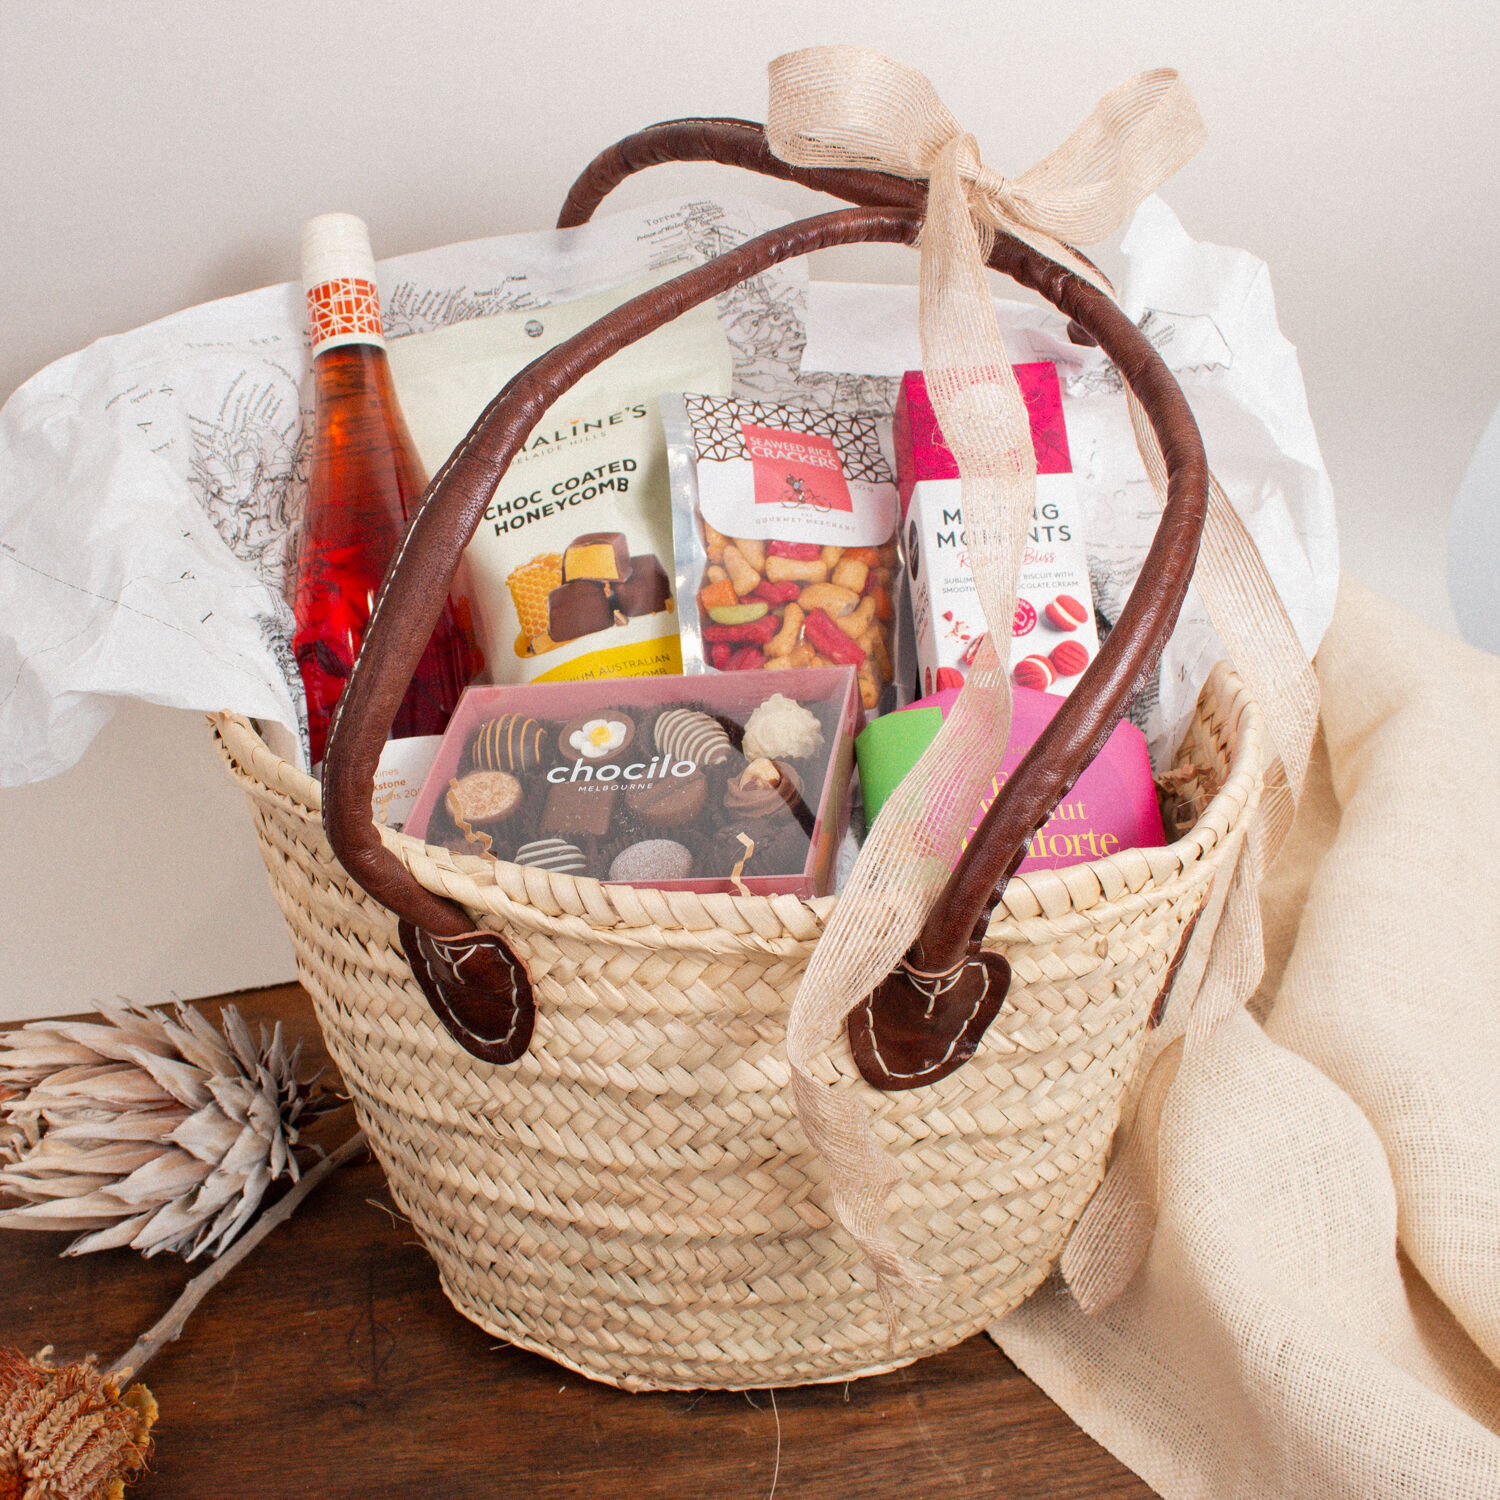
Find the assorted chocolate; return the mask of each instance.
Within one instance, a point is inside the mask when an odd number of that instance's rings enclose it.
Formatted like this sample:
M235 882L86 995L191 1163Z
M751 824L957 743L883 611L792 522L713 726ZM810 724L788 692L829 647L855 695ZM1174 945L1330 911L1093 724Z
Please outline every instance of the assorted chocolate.
M646 828L676 828L696 822L703 812L708 796L708 777L699 770L681 780L676 776L632 784L626 787L624 795L633 814Z
M665 711L658 718L655 729L656 743L662 751L676 759L691 760L707 768L723 765L733 752L727 729L716 719L700 710L679 708Z
M635 725L630 716L622 712L609 710L577 717L564 726L558 738L558 748L563 757L570 760L599 760L613 757L629 749L635 739Z
M446 811L458 827L473 826L487 831L506 822L516 811L521 801L521 785L516 777L501 771L474 771L463 777L455 779L450 786L445 801Z
M626 846L611 862L607 878L613 881L656 884L686 880L693 876L695 863L692 851L683 844L668 839L648 839Z
M747 755L758 758L803 758L816 754L822 746L822 731L817 719L796 702L777 692L756 707L745 726L744 747Z
M425 830L426 841L467 853L482 853L551 873L649 885L707 881L710 889L734 890L762 877L813 895L832 867L826 851L842 832L857 694L849 673L814 672L777 679L815 678L820 691L750 697L740 686L735 712L725 712L708 683L654 689L655 678L627 682L473 689L470 694L525 695L527 706L554 703L556 712L459 713L450 732L459 742L446 758L452 774L438 768ZM583 538L575 562L580 568L606 569L619 554L602 540ZM818 818L831 772L830 828L824 833ZM629 704L575 710L603 697Z
M515 853L516 863L557 873L581 875L587 871L587 859L578 847L563 840L554 838L546 838L533 841L520 846Z
M516 647L522 655L544 653L558 646L673 607L671 582L660 560L652 553L632 555L624 532L590 532L575 537L561 553L540 554L511 572L507 580L523 630Z
M660 560L653 553L628 558L628 571L610 588L613 607L628 619L659 613L669 609L672 603L672 585Z
M725 807L739 819L750 824L788 810L795 816L800 807L804 806L802 781L790 766L763 757L750 762L738 775L730 778L725 790Z
M487 721L470 745L468 759L470 770L528 773L536 769L544 758L544 731L535 721L520 715L507 713Z

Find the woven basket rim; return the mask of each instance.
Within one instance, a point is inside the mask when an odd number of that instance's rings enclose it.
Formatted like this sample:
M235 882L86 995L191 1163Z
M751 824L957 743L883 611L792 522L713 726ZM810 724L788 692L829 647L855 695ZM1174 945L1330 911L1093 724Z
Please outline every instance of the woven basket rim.
M720 951L726 930L757 947L790 955L818 937L838 897L750 896L647 890L532 869L488 856L465 856L382 827L382 841L425 887L468 908L544 930L576 931L579 920L629 945L711 946ZM1199 704L1211 703L1232 727L1234 743L1228 774L1192 827L1167 846L1127 850L1060 869L1013 875L991 920L990 932L1041 917L1053 922L1088 913L1094 922L1105 914L1098 909L1181 881L1221 846L1259 800L1265 732L1261 710L1227 662L1220 662L1202 688ZM246 716L222 710L209 716L228 754L268 788L321 819L320 786L312 777L273 752Z

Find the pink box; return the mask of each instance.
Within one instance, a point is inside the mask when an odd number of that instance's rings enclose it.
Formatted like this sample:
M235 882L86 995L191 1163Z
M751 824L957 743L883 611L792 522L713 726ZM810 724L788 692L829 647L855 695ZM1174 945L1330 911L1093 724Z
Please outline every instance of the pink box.
M481 853L481 844L456 824L447 796L456 779L475 770L502 772L520 782L520 799L493 824L469 820L471 830L489 830L495 856L562 872L607 879L609 866L625 848L665 841L693 857L687 878L618 878L615 883L708 893L736 891L729 859L743 855L742 830L757 841L739 879L748 894L811 897L832 891L838 847L847 826L854 737L864 720L853 669L838 667L680 677L664 676L569 682L471 686L463 695L405 825L406 833L465 852ZM815 715L823 743L807 754L771 753L777 767L791 769L801 795L770 818L740 811L728 801L730 782L749 766L740 743L744 725L758 706L778 693ZM728 754L694 743L691 753L662 754L656 719L673 708L698 710L726 725ZM597 759L565 750L563 742L594 722L629 726L618 749L599 750ZM572 826L561 830L548 826L554 799L570 798L581 810ZM502 733L492 730L479 742L481 728L510 714ZM678 782L682 796L666 808L667 791ZM679 819L667 827L651 827L646 817ZM691 721L699 735L713 732L702 719ZM765 873L756 873L757 855L772 862ZM683 742L663 732L670 750ZM615 730L597 731L604 744ZM786 826L794 819L802 839Z
M999 650L1018 685L1066 696L1099 648L1081 520L1082 508L1074 477L1058 374L1050 361L1012 366L1029 415L1037 472L1035 506L1021 564L1010 642ZM922 372L908 372L903 378L895 414L893 439L922 694L961 686L986 631L970 564L957 466L939 428Z
M1094 759L1030 841L1020 870L1055 869L1110 855L1127 848L1159 847L1166 842L1144 734L1134 725L1122 719ZM1008 778L1060 707L1059 698L1017 687L1013 692L1013 717L1009 744L999 770L984 794L962 846L966 846Z
M1144 735L1132 723L1120 722L1092 762L1029 843L1019 870L1057 869L1113 854L1122 849L1162 846L1165 836ZM873 722L859 737L857 752L867 818L872 822L889 795L933 739L959 693L950 688ZM980 799L961 846L965 848L1000 790L1062 704L1058 697L1017 687L1013 692L1013 714L1008 745L998 770Z

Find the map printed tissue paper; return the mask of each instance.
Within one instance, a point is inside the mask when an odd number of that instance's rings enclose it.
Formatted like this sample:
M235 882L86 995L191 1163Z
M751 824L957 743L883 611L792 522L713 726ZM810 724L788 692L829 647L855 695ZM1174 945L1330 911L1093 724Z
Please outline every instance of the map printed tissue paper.
M59 774L77 761L122 697L202 711L229 709L260 719L275 749L304 765L302 692L291 650L295 537L305 492L311 386L301 287L289 282L184 311L128 333L103 339L45 368L17 391L0 412L0 760L0 784L21 784ZM385 333L394 351L403 337L479 318L594 294L680 262L701 263L773 227L785 216L749 198L698 197L651 204L573 229L475 241L382 261L378 267ZM735 392L760 399L800 398L826 405L858 399L862 382L839 376L799 378L806 271L795 263L773 268L717 299L717 313L732 347ZM295 264L295 225L288 225L288 268Z

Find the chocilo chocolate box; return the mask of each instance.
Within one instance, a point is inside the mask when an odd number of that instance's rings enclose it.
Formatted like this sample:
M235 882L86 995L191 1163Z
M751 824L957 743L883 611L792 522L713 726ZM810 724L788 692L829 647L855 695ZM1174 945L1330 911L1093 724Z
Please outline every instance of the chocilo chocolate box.
M580 877L677 890L811 897L832 891L837 849L848 824L854 736L864 722L855 672L848 666L713 676L649 677L471 687L464 693L405 826L405 832L442 847Z

